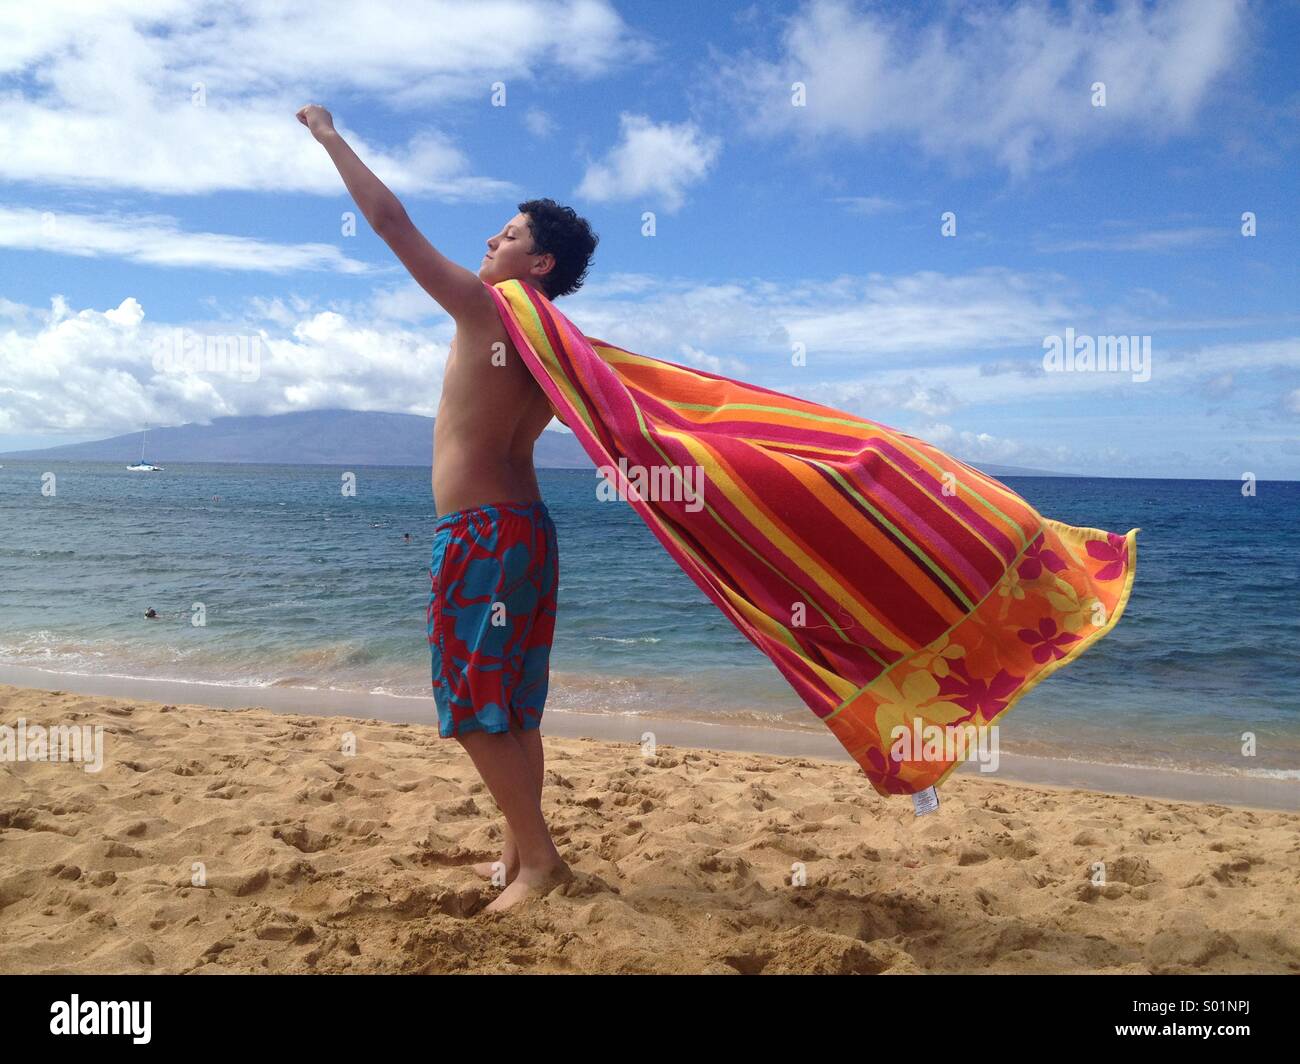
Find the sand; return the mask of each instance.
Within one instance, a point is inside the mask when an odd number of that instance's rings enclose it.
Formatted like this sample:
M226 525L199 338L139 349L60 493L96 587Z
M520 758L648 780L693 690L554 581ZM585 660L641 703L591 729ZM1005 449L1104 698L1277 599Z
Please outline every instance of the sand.
M467 866L499 855L501 818L461 747L424 725L139 701L0 686L0 725L102 725L105 754L100 772L72 763L0 762L0 973L389 973L496 972L575 973L1300 973L1300 814L1131 797L958 774L944 784L940 812L917 818L906 798L881 799L852 763L661 746L650 761L636 744L549 737L545 809L560 849L577 875L561 890L500 915L481 912L497 892Z

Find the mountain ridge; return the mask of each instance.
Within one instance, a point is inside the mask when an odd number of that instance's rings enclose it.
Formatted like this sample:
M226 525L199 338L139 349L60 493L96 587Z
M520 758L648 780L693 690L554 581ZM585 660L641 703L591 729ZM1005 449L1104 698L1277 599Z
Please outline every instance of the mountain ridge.
M149 429L145 461L165 466L169 463L233 463L238 464L431 466L434 418L411 414L333 409L266 415L221 416L209 421ZM137 462L140 456L142 433L136 432L95 441L0 453L0 459ZM547 430L539 436L534 452L537 468L590 468L593 464L572 433ZM966 462L991 476L1077 476L1028 468Z

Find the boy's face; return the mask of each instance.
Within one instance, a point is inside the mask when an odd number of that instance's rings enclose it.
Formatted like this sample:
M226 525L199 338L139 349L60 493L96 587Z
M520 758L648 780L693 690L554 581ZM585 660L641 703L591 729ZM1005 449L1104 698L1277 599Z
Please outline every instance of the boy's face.
M554 258L549 254L531 254L533 240L526 213L518 213L511 219L492 237L487 240L487 251L482 260L478 272L479 278L486 283L493 284L510 279L530 281L540 286L541 280ZM534 267L538 267L541 272L535 272Z

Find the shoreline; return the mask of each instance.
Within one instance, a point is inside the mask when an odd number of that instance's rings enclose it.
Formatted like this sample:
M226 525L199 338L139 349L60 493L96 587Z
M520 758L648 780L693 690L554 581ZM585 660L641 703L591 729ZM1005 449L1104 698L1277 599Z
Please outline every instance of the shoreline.
M332 717L344 716L400 724L436 727L432 698L327 689L246 687L199 681L160 680L92 674L59 673L29 666L0 665L0 685L44 691L205 706L221 709L264 709L274 713ZM997 773L980 772L973 764L960 765L955 775L1105 794L1224 805L1271 811L1300 811L1300 781L1186 771L1175 769L1061 759L1002 752ZM664 717L575 712L549 708L544 715L545 734L559 738L639 743L643 732L653 731L657 743L698 750L764 754L787 757L811 757L851 765L851 759L831 733L728 723L716 724Z

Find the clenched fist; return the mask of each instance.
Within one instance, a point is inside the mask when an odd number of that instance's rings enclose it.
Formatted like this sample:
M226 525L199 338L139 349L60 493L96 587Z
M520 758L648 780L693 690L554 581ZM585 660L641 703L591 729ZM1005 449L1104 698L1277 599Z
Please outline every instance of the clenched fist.
M313 136L318 138L323 134L334 130L332 116L328 110L318 104L308 104L300 109L296 114L297 119L310 130Z

